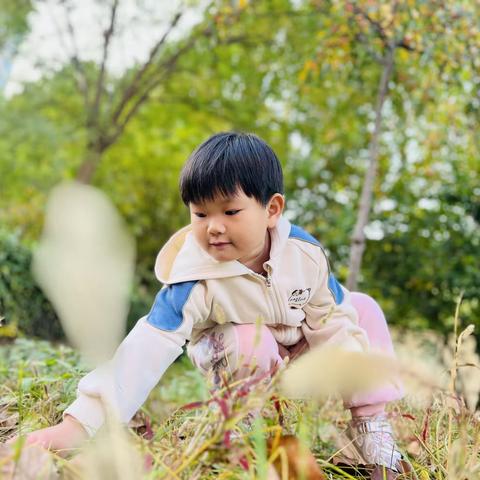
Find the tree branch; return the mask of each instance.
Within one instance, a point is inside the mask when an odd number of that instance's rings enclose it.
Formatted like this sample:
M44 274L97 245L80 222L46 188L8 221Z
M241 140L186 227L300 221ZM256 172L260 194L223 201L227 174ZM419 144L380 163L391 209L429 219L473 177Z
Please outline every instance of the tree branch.
M163 81L169 76L177 63L179 58L186 52L192 48L199 37L206 37L210 36L214 33L211 27L208 26L195 35L192 35L187 43L173 54L169 59L164 62L162 70L159 74L153 76L135 91L133 91L129 99L137 97L133 104L124 115L123 120L116 125L115 131L112 136L108 139L109 143L113 143L120 136L131 119L137 112L140 107L149 97L152 91ZM242 41L246 38L243 34L223 39L222 44L230 44Z
M88 87L89 89L87 78L80 61L79 60L75 41L72 42L73 53L69 50L65 36L51 8L49 8L48 11L62 47L74 68L74 79L78 89L83 94L84 98L85 107L88 108Z
M131 119L136 113L140 107L149 97L152 91L159 85L161 81L165 80L172 71L180 57L194 45L199 35L207 36L212 34L211 28L209 26L197 35L193 35L185 45L174 53L162 66L163 68L160 74L155 75L140 88L135 91L132 91L129 100L137 96L137 97L133 104L126 113L122 121L118 123L114 121L111 123L116 124L115 132L108 139L109 143L113 143L120 136ZM118 121L118 116L116 120Z
M150 52L148 60L144 64L137 72L131 82L126 88L118 105L115 109L112 118L112 122L116 123L123 112L128 102L135 94L138 89L138 85L142 80L152 64L159 51L166 41L172 29L176 26L182 15L179 11L174 17L171 22L165 33L153 47Z
M368 22L378 34L384 43L386 45L388 41L388 38L383 28L380 23L372 19L366 12L361 9L353 2L352 1L352 5L354 13L361 16L368 21Z
M89 92L90 88L87 75L80 60L76 40L76 36L75 31L73 25L71 21L69 8L66 1L61 2L64 7L67 29L70 39L72 46L72 54L70 59L73 66L78 76L76 76L77 83L79 90L83 93L85 106L86 111L88 111L89 103Z
M108 58L110 42L115 30L115 22L118 5L118 0L114 0L111 7L109 25L107 29L104 33L104 40L102 54L102 59L100 71L97 79L95 96L88 122L93 123L98 115L103 90L106 66Z
M375 108L375 125L369 147L369 164L365 174L360 200L358 214L353 234L350 248L349 269L349 273L347 281L347 288L351 290L355 290L357 286L357 278L360 271L363 253L365 248L365 234L364 229L368 222L372 200L374 183L377 175L380 136L383 117L383 106L388 93L388 86L393 70L396 47L393 41L388 46L386 54L383 63L383 68L378 90Z
M382 41L385 48L388 49L390 42L386 33L380 22L374 20L364 11L352 2L352 7L355 14L363 17L373 27ZM395 47L402 48L408 51L413 52L422 53L422 51L413 47L403 37L395 42ZM392 19L389 24L389 28L393 24L395 15L399 7L398 1L394 1L392 8ZM371 54L376 61L381 60L379 56L367 47L368 54ZM354 37L361 41L366 40L364 36L361 32ZM364 42L365 46L368 43Z

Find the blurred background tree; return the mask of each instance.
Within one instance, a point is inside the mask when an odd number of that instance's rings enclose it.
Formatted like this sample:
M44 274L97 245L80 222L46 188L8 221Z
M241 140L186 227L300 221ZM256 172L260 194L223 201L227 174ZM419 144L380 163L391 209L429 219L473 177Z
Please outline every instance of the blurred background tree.
M105 190L119 208L138 244L137 280L132 295L131 324L147 311L158 286L152 271L156 253L174 231L189 221L178 194L178 172L191 151L215 131L234 129L253 131L267 140L279 155L285 172L288 218L315 234L329 251L335 273L346 283L355 246L366 241L360 254L361 266L353 286L378 298L391 323L411 328L429 327L445 332L451 330L456 299L463 290L465 322L480 325L480 274L478 270L480 193L479 171L480 47L479 7L472 2L452 1L292 1L284 0L191 2L174 4L167 12L163 2L130 1L93 2L90 9L75 0L26 2L20 31L1 28L4 43L29 27L32 35L41 17L52 23L49 36L62 46L63 54L44 59L41 44L33 54L39 76L12 89L15 69L0 101L0 223L23 247L32 248L41 230L45 200L51 187L63 179L76 178ZM116 67L115 58L143 47L123 68ZM368 177L366 216L359 217L360 197ZM0 315L14 319L0 299ZM27 34L21 49L31 45ZM1 2L2 14L10 10Z

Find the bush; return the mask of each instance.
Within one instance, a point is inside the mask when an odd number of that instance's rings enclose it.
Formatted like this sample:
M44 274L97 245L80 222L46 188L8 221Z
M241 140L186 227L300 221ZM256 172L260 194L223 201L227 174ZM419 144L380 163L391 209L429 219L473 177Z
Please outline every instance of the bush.
M0 230L0 316L4 317L4 321L7 325L18 326L19 330L25 334L52 340L60 339L64 337L60 322L52 306L33 279L30 269L32 254L31 249L22 244L17 235Z
M130 297L130 307L128 315L126 328L128 333L133 328L138 320L150 312L155 296L155 287L158 291L161 286L159 283L150 285L145 285L139 284L140 280L137 275L134 287Z
M0 318L4 317L5 328L0 327L0 338L15 336L18 329L23 334L49 340L60 340L65 338L61 324L51 304L37 285L31 273L32 250L20 241L17 235L0 230ZM127 320L127 332L131 330L139 318L147 314L151 308L156 290L161 287L151 279L148 285L142 285L137 277L130 299L130 308Z

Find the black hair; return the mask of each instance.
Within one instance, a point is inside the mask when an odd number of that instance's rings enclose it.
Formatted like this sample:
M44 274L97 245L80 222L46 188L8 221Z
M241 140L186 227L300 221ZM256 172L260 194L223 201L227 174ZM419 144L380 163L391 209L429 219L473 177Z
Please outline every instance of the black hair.
M183 168L180 177L180 192L183 201L187 206L191 203L201 203L214 200L218 195L229 197L234 195L240 187L247 196L254 198L265 207L274 193L283 193L283 176L281 164L271 147L259 137L251 133L229 132L221 132L210 137L204 142L191 154Z

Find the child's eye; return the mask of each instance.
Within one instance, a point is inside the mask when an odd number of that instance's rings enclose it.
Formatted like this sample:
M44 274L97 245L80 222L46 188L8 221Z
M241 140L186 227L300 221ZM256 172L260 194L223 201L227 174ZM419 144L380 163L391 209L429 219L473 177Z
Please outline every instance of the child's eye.
M203 218L207 216L203 213L197 212L195 212L195 215L200 218Z
M234 215L238 213L239 212L241 211L239 210L229 210L224 213L227 215Z

